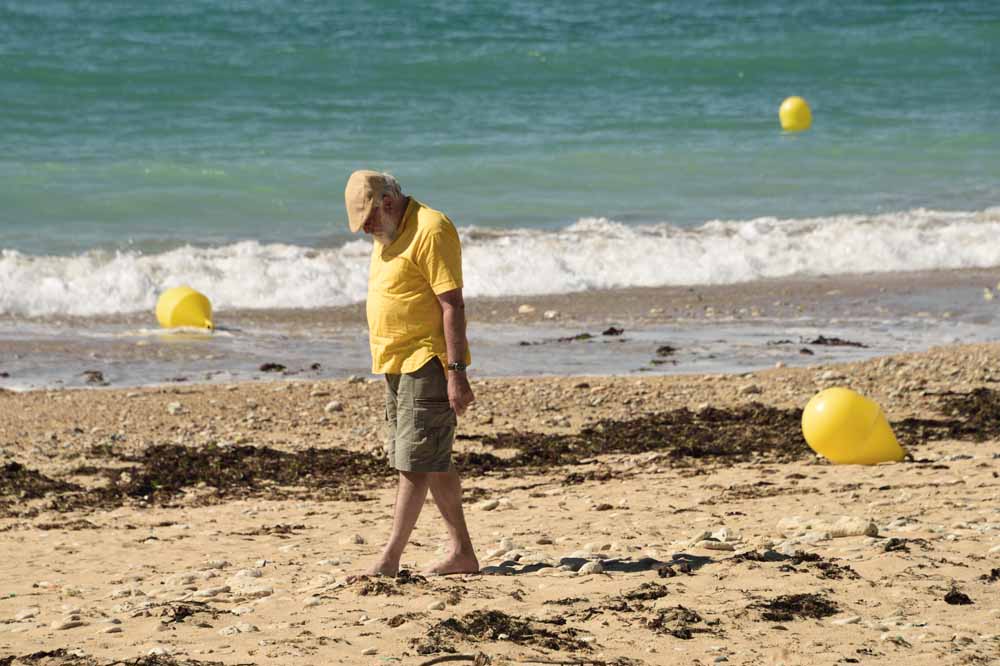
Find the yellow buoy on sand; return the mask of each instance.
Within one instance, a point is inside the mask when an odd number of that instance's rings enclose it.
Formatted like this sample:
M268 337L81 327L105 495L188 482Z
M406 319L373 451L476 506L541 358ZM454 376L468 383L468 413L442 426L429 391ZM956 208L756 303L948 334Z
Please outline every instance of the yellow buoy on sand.
M875 402L851 390L837 387L824 390L814 396L805 407L802 417L802 428L805 439L813 450L836 464L863 464L868 465L883 462L904 460L906 452L899 444L880 406Z
M812 115L808 103L801 97L795 95L784 100L779 109L779 118L781 126L785 131L796 132L804 131L810 128L812 121Z
M212 305L206 296L188 286L181 286L169 289L161 294L158 300L156 308L156 315L161 327L168 328L187 327L213 329L212 314Z

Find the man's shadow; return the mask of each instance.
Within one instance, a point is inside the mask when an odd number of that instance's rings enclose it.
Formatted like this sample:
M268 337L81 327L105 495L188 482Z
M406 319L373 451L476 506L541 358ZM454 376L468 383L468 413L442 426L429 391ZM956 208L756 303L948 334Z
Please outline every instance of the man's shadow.
M671 560L666 562L647 557L636 560L629 558L610 558L601 561L604 572L611 573L634 573L657 570L666 566L680 566L685 565L689 571L694 571L714 561L712 558L684 553L677 553L672 556ZM558 564L536 563L521 565L518 561L508 560L497 565L484 567L479 572L484 575L520 575L532 573L545 569L566 566L570 567L572 571L577 571L590 560L583 558L564 557L559 560Z

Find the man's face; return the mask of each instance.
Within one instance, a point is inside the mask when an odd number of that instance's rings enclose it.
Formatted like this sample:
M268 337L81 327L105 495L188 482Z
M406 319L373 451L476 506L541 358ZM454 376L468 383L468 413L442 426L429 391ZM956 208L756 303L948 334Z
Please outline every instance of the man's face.
M362 228L365 233L373 236L386 246L391 242L395 229L395 224L391 214L392 200L388 197L383 197L382 201L380 206L374 209L365 221Z

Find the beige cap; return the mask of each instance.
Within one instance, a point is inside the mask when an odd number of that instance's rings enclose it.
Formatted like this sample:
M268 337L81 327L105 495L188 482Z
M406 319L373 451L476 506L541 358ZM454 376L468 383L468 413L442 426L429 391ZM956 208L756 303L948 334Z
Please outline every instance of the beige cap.
M359 170L352 173L348 180L345 190L345 201L350 231L355 232L361 230L366 219L379 204L387 189L384 174L369 170Z

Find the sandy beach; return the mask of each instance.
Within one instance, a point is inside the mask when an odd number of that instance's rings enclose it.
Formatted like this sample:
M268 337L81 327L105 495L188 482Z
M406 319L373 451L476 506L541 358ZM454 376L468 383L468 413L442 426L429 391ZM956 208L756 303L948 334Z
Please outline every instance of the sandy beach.
M111 661L156 664L431 664L444 657L484 663L647 664L988 664L1000 659L1000 479L1000 344L948 347L857 362L734 374L476 379L477 405L460 423L456 461L463 471L467 515L484 570L478 575L438 578L419 575L444 543L439 518L429 504L396 580L362 576L388 533L393 497L392 479L380 459L382 384L368 379L275 382L0 393L0 435L4 443L0 487L0 664L102 664ZM912 460L868 467L827 465L808 450L798 425L802 406L818 389L846 385L879 400Z

